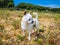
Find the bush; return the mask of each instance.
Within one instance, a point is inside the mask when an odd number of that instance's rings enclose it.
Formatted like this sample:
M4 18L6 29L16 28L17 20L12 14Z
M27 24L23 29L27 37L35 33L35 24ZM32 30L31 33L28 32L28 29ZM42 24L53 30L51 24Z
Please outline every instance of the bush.
M16 9L12 7L13 8L9 8L10 11L12 11Z

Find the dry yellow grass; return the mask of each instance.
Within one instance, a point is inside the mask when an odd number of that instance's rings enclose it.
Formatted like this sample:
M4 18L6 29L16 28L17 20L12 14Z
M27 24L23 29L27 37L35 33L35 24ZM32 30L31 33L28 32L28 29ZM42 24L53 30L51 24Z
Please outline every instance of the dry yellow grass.
M19 11L15 10L11 11L7 10L0 10L0 45L60 45L60 14L55 14L57 13L53 14L55 13L49 13L39 12L39 16L40 28L42 30L44 30L44 32L39 32L38 35L35 31L31 36L32 36L32 38L29 42L27 38L27 33L25 37L22 36L21 26L20 28L21 24L20 26L21 19L23 15L24 11ZM37 35L38 38L34 39Z

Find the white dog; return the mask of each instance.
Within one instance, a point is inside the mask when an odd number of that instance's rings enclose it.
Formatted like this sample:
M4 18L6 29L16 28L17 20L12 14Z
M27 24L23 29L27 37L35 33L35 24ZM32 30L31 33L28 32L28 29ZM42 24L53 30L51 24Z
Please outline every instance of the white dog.
M23 34L24 35L25 35L24 30L27 30L29 35L28 38L29 41L30 39L30 37L33 26L32 27L33 19L30 13L26 14L24 14L23 18L22 16L21 26ZM25 11L25 13L26 13L26 12Z
M39 25L38 18L38 14L35 12L32 14L36 16L36 18L32 18L31 14L29 12L28 15L25 11L23 18L22 16L21 26L23 34L24 35L25 35L24 30L27 30L28 32L28 36L29 34L28 39L29 41L31 39L30 35L31 37L31 31L33 30L34 24L37 29Z

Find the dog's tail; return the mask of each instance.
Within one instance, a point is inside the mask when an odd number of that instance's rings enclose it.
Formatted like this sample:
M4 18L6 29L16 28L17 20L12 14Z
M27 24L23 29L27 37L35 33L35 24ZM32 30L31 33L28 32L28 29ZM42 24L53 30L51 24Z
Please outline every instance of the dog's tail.
M38 13L37 12L33 12L33 16L34 14L37 20L38 18Z

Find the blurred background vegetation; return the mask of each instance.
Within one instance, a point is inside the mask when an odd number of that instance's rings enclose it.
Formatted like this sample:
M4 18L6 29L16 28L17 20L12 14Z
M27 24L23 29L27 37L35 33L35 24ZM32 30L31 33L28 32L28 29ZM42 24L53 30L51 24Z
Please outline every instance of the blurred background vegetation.
M60 8L53 8L41 6L35 5L28 3L22 2L17 5L14 4L14 0L0 0L0 9L4 9L17 10L25 10L23 9L31 10L35 10L47 12L49 11L52 12L56 12L60 13Z

